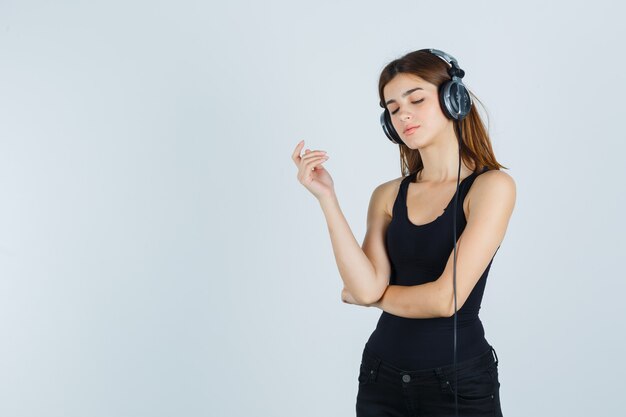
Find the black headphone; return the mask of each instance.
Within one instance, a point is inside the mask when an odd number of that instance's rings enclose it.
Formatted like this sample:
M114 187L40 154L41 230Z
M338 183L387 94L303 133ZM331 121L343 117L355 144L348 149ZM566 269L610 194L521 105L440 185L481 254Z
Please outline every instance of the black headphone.
M461 161L461 153L462 131L460 125L460 121L468 115L473 104L469 92L461 80L465 74L463 70L459 67L455 58L444 52L436 49L423 49L416 52L427 51L439 57L449 64L448 73L452 79L440 85L439 92L439 101L442 109L447 118L456 121L459 137L459 161L457 179L457 188L454 201L453 228L454 257L453 278L454 304L455 309L454 316L454 352L453 357L455 380L454 388L456 416L458 414L458 409L457 390L458 384L456 368L457 316L456 273L456 243L457 239L456 234L456 224L459 188ZM391 121L390 114L388 110L381 101L379 105L385 109L380 117L380 122L387 137L395 144L404 144L394 128Z
M449 64L448 73L452 79L442 84L439 89L439 100L442 109L447 118L454 120L460 121L469 114L472 104L472 99L461 79L464 77L465 73L459 66L455 58L444 52L436 49L422 49L416 52L424 51L429 52L439 57ZM391 117L389 112L382 102L379 105L385 109L380 117L380 122L384 132L391 142L395 144L399 144L404 143L397 133L391 121Z

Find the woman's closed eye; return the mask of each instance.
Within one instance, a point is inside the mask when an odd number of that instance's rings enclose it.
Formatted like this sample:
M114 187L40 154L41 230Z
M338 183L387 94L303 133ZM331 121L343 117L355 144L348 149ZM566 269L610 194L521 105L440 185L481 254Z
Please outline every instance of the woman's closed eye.
M424 99L422 99L417 101L413 101L410 103L416 104L420 103L424 101ZM397 109L390 113L392 114L392 115L397 113L399 109Z

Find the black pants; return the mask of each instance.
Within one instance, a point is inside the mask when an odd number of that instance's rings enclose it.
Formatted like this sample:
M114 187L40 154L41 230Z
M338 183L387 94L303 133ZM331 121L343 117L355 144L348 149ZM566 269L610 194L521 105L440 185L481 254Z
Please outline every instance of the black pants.
M410 371L399 369L383 361L366 347L363 352L358 379L359 386L356 402L356 417L409 417L455 417L455 392L456 388L453 364L435 368ZM457 393L458 417L494 416L502 417L499 393L498 368L498 358L492 346L490 350L481 355L456 364L458 388Z

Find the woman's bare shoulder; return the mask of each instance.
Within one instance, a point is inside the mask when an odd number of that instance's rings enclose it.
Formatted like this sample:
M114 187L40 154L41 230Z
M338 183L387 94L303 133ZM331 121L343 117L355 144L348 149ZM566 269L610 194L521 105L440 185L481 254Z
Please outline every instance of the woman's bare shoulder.
M502 170L495 170L489 170L479 175L474 182L477 184L477 188L484 187L488 187L501 184L502 186L511 188L516 189L516 184L512 176L508 173Z
M468 196L468 204L471 204L472 198L477 199L487 199L489 194L496 194L498 198L511 200L512 205L515 205L516 193L516 184L512 176L507 172L500 170L490 170L483 173L476 178Z
M373 193L372 198L377 200L379 203L384 205L385 210L389 217L392 217L393 205L397 196L401 182L407 176L402 176L384 182L376 187Z

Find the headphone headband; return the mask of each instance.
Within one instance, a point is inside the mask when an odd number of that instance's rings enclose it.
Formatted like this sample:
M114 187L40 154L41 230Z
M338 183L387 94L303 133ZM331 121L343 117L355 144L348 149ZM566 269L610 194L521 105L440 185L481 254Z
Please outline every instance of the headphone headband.
M452 78L453 79L459 79L463 78L465 74L463 70L459 66L457 60L452 56L440 50L431 48L421 49L420 51L428 52L440 58L445 62L451 67L448 71Z
M422 49L419 51L426 51L431 53L439 57L449 64L450 66L454 66L458 68L458 64L456 59L450 55L440 50L431 48L425 48L427 49Z

